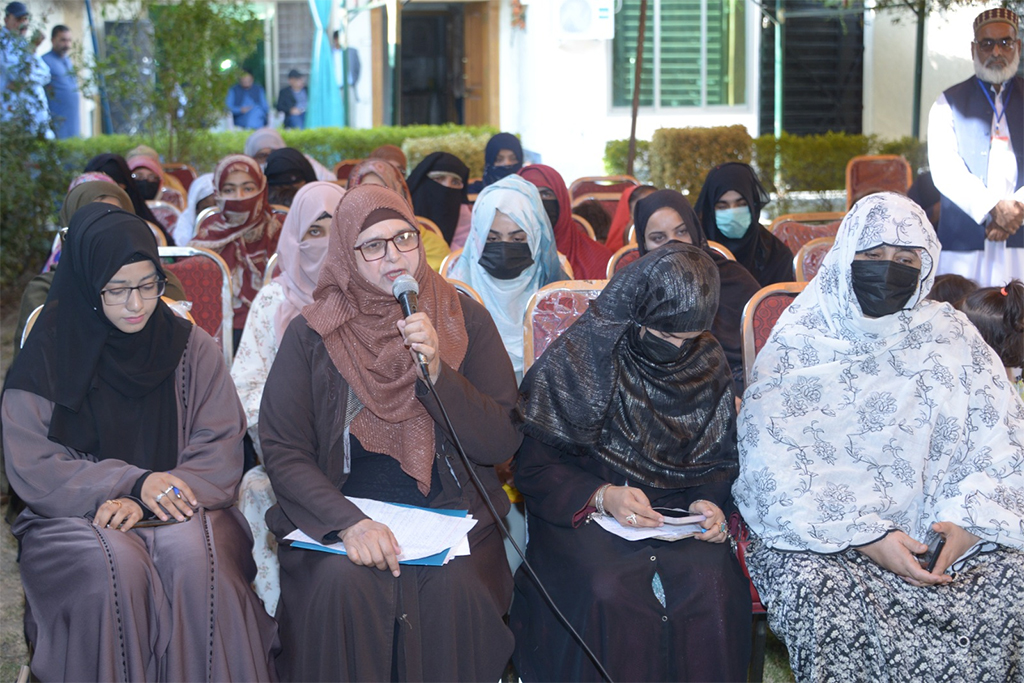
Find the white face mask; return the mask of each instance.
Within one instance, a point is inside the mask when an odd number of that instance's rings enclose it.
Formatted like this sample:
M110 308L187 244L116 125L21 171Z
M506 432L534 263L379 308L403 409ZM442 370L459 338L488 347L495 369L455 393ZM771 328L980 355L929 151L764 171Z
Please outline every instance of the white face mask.
M750 226L751 220L751 214L749 206L726 209L716 209L715 212L717 228L726 238L733 239L738 239L744 236Z

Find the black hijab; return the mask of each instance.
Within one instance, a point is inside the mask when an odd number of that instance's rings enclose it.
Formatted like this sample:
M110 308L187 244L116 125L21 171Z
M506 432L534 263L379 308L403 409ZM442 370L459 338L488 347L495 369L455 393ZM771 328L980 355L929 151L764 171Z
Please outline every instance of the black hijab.
M495 135L489 140L485 148L485 163L483 179L483 188L507 176L518 172L523 166L523 151L519 139L513 134L504 132ZM517 164L500 167L494 166L497 156L502 150L510 150L514 152L518 161Z
M175 246L172 234L159 221L151 211L136 184L126 160L120 154L100 154L89 161L84 172L100 172L104 173L114 180L116 184L122 185L131 200L137 216L157 226L164 234L168 245Z
M100 292L123 265L149 259L163 278L155 239L146 223L136 216L103 203L91 203L78 210L72 218L62 251L61 267L56 272L46 303L23 349L10 368L4 388L27 390L55 403L48 435L50 440L101 459L120 459L147 470L166 471L176 466L178 457L177 412L175 373L189 339L191 324L175 316L161 300L143 330L130 335L117 329L105 315Z
M267 158L266 167L264 171L268 185L273 186L317 182L317 177L315 171L306 157L298 150L286 147L272 151Z
M528 435L573 455L594 457L635 482L662 489L677 489L733 479L738 471L734 396L725 357L716 339L707 332L684 342L679 358L667 364L653 363L640 349L639 327L675 333L708 330L717 307L718 275L713 261L698 247L676 242L661 247L619 271L578 320L554 342L523 379L517 415Z
M719 306L711 330L725 351L736 385L737 394L743 392L745 381L742 360L742 314L747 302L760 289L760 285L750 272L737 262L730 260L708 247L708 241L693 210L685 197L675 190L659 190L639 201L635 207L636 219L635 223L638 246L641 254L646 254L645 235L648 221L657 210L668 207L674 209L683 219L694 245L698 246L711 256L719 270L720 292Z
M410 174L407 181L416 215L430 219L439 227L446 242L450 244L457 228L461 206L466 200L466 189L455 189L444 186L428 177L428 172L441 171L453 173L461 177L464 187L468 180L469 168L457 156L444 152L435 152L423 159Z
M752 274L762 287L774 283L794 280L793 254L785 245L761 225L759 220L762 208L770 202L770 197L749 165L735 161L715 167L708 175L696 203L696 211L708 239L721 243L732 252L738 262ZM751 224L742 237L735 239L728 238L718 230L714 204L728 191L737 191L746 201L751 213Z

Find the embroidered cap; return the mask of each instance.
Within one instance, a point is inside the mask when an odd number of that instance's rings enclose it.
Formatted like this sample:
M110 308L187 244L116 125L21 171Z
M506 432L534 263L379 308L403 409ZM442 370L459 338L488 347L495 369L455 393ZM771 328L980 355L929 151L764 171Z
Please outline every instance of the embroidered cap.
M1005 8L995 8L984 11L975 18L973 25L974 32L977 33L982 27L991 23L1000 22L1010 24L1016 32L1019 26L1019 19L1017 14L1010 10Z

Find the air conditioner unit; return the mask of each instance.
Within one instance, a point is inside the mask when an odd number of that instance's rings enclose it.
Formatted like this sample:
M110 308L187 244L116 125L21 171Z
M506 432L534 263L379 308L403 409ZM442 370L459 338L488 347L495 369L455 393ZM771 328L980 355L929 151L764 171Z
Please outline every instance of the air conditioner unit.
M609 40L614 38L614 12L615 0L558 0L558 12L559 34L561 40Z

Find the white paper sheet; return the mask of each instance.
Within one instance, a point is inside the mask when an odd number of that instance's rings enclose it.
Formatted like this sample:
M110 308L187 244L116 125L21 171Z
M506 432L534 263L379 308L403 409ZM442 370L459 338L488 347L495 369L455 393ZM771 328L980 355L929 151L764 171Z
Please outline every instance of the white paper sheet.
M619 523L614 517L597 515L595 514L592 519L605 530L629 541L638 541L648 539L653 539L669 541L675 541L702 533L702 528L697 524L666 524L660 527L641 527L625 526Z

